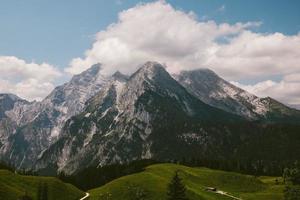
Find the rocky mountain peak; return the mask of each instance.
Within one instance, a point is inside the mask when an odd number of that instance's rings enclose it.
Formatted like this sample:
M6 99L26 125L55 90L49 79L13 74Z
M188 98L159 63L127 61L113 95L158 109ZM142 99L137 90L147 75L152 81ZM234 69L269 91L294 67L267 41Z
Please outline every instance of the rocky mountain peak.
M100 71L101 71L102 65L101 63L97 63L97 64L92 65L90 68L83 72L83 73L96 74Z
M157 62L151 61L149 61L147 62L141 66L139 70L132 75L131 77L140 76L138 77L143 77L147 79L152 79L156 77L157 76L169 76L168 71L167 73L163 65Z
M3 119L1 118L6 117L6 111L8 111L14 108L14 105L19 102L20 104L24 104L28 103L27 101L22 99L19 97L13 94L7 93L2 93L4 94L0 94L0 119Z
M179 75L174 75L174 78L180 82L183 83L183 81L186 85L190 85L196 83L203 85L201 86L203 87L212 87L212 86L216 87L224 82L225 82L231 85L229 82L227 82L220 77L213 71L209 69L203 68L204 69L199 69L188 71L181 71Z
M13 101L22 100L21 98L13 94L9 93L4 93L0 94L0 100L7 99L9 99Z
M31 103L27 105L15 104L12 110L4 112L7 120L0 129L0 143L6 144L0 148L0 159L11 161L18 168L42 168L56 164L59 170L63 170L70 173L74 172L84 166L93 165L103 165L116 162L126 162L134 159L145 158L174 158L178 155L173 154L178 146L187 147L184 156L193 153L195 149L199 149L199 153L208 153L219 144L214 141L220 141L228 146L226 141L235 141L239 136L235 126L231 127L231 122L239 122L248 123L246 119L260 119L265 116L273 122L293 122L300 122L300 116L299 111L294 111L270 98L259 98L237 87L220 77L211 70L203 69L182 72L173 78L161 63L148 61L129 78L118 71L110 76L106 76L101 73L101 64L96 64L89 69L75 76L68 82L54 89L51 94L41 102ZM1 107L1 99L18 99L10 95L0 95L0 109ZM227 135L234 135L238 136L227 140L220 139ZM219 149L219 152L228 152L225 150Z
M300 114L271 98L270 97L260 98L234 85L220 77L215 73L208 69L200 69L198 70L186 71L182 71L179 75L175 75L174 78L192 94L205 103L218 108L226 111L232 113L242 116L249 119L269 119L271 114L273 119L276 114L276 119L280 119L283 115L287 116L288 115L297 116Z
M69 84L79 84L77 85L83 84L87 84L87 83L92 81L98 78L99 77L104 76L100 74L101 70L101 64L95 64L88 69L79 74L76 75L72 77L71 82L70 80Z
M181 72L180 74L175 76L175 79L182 85L192 94L202 101L210 105L229 112L248 118L256 118L260 115L264 115L267 111L267 109L259 99L259 98L254 95L247 92L235 86L234 85L218 76L217 74L212 71L208 69L199 69L201 70L185 71Z
M111 76L115 79L114 80L122 81L126 81L128 78L129 77L123 74L119 71L117 71Z

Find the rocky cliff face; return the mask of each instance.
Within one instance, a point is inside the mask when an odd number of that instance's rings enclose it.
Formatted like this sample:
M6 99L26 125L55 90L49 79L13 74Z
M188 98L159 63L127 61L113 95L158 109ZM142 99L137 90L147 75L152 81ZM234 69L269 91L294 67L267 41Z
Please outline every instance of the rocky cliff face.
M161 160L180 159L184 157L211 157L225 159L236 156L247 157L255 154L255 157L268 157L270 154L260 154L261 150L253 150L252 146L263 149L269 145L269 138L278 145L272 148L272 152L282 152L282 150L295 149L299 138L295 131L298 127L294 124L300 123L299 111L290 108L270 98L259 98L227 82L208 69L180 73L173 79L160 63L152 62L147 62L136 72L129 77L117 72L111 76L102 76L100 65L95 65L86 71L73 77L70 82L56 88L43 101L29 103L16 97L2 103L0 96L2 118L0 122L1 129L0 158L20 168L33 169L52 169L72 173L91 165L104 165L117 162L126 162L138 159L153 158ZM277 126L271 124L291 122L296 122L291 125ZM279 160L284 154L277 154ZM273 123L266 125L266 121Z
M195 152L202 150L201 155L205 152L208 154L208 147L211 141L209 132L213 132L217 134L221 133L220 128L214 127L217 130L211 131L212 126L205 127L204 124L209 123L214 123L212 124L242 120L238 117L205 104L190 94L176 81L171 77L159 63L152 62L148 62L127 80L114 79L99 91L100 92L88 102L84 112L68 120L64 128L63 137L50 147L38 161L36 166L39 168L47 168L53 163L57 163L58 170L72 173L86 166L95 165L104 165L117 162L125 162L137 159L150 158L178 158L195 148L190 148L184 149L182 153L176 152L177 145L189 143L195 144L199 148Z
M264 119L273 121L274 120L281 120L285 119L290 116L290 117L299 119L300 112L290 108L269 97L265 98L260 98L242 89L237 87L225 80L220 77L212 71L208 69L199 69L201 70L185 71L181 72L179 75L175 75L174 78L192 94L202 101L210 105L218 108L244 117L251 120L257 120Z
M0 153L2 158L9 161L19 168L28 168L32 166L32 162L37 159L39 155L58 139L62 128L65 122L72 116L79 113L83 110L86 101L97 93L107 80L100 72L101 66L97 64L81 74L75 76L67 83L57 87L41 102L33 102L29 104L16 104L13 108L5 112L11 122L12 121L18 128L14 134L10 135L9 139L3 146Z
M7 118L7 116L6 112L12 110L16 104L25 105L29 103L25 100L24 100L13 94L0 94L0 120L4 119L2 118Z
M6 143L7 145L9 136L10 136L15 133L17 126L17 124L12 120L8 117L7 112L8 112L14 108L16 106L25 106L29 104L27 101L20 98L15 95L11 94L0 94L0 149L4 148L4 147Z

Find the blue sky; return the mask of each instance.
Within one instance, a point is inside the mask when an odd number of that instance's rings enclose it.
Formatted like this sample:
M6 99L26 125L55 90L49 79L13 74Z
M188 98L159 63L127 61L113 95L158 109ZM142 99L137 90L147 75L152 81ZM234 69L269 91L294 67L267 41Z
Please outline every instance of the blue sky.
M93 35L99 31L103 30L110 24L117 21L117 17L119 12L133 6L142 1L134 0L107 1L101 0L1 0L0 9L0 55L12 55L29 61L46 62L62 68L66 66L72 58L82 56L85 50L89 48L93 41ZM300 1L296 0L262 0L240 1L226 0L222 1L218 0L169 0L168 2L175 8L195 12L200 20L205 19L209 19L214 20L219 23L225 22L231 23L253 21L262 21L264 24L255 30L259 32L279 32L290 35L295 34L300 30Z

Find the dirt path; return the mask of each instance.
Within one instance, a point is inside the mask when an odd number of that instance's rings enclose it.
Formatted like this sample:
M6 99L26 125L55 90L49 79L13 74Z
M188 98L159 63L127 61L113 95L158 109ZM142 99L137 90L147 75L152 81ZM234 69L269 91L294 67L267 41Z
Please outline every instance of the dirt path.
M79 200L84 200L88 198L90 194L89 193L85 193L87 194Z
M216 188L210 187L206 187L206 188L205 190L210 192L222 195L236 200L244 200L240 198L232 195L224 191L218 190Z
M234 196L229 194L226 192L219 190L218 189L215 193L225 196L229 197L236 200L243 200L241 198L237 197Z

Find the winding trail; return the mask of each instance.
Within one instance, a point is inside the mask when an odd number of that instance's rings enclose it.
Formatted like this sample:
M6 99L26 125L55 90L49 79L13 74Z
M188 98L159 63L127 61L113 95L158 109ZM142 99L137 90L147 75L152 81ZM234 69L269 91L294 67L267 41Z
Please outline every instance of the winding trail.
M90 194L89 193L85 193L87 194L79 200L84 200L88 198Z
M236 200L242 200L242 199L231 195L226 192L219 190L218 189L215 193L225 196L229 197Z
M205 191L206 189L206 191L222 195L236 200L244 200L240 198L232 195L227 192L219 190L218 190L215 188L210 187L206 187Z

